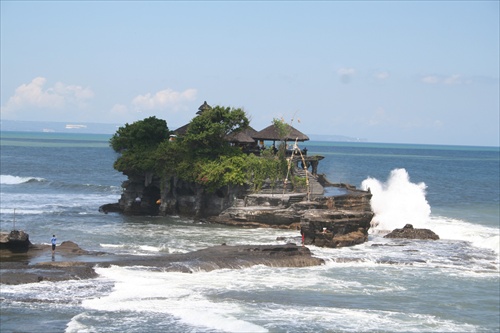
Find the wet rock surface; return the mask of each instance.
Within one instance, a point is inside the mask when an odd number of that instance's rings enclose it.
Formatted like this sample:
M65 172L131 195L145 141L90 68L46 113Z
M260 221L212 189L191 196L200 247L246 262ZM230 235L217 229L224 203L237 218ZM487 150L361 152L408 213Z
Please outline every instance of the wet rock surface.
M47 281L57 281L93 278L97 276L94 266L107 267L112 265L123 266L142 266L161 271L170 271L192 273L200 270L207 271L226 268L235 269L259 265L264 265L274 267L303 267L320 265L325 262L321 259L313 257L307 247L301 247L294 244L274 245L250 245L232 246L222 245L183 254L167 254L159 256L128 256L86 251L73 242L64 242L57 249L53 257L49 245L33 245L26 253L15 253L8 250L0 250L0 283L7 284L20 284Z
M416 229L410 224L406 224L403 228L394 230L390 233L384 236L384 238L401 238L412 239L433 240L438 240L439 236L432 231L428 229Z

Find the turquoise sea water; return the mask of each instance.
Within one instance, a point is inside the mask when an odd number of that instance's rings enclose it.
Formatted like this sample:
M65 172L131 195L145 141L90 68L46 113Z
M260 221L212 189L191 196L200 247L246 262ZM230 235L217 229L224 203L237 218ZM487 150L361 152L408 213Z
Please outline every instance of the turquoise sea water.
M368 243L349 248L337 249L310 248L313 254L326 260L323 266L303 269L258 267L237 270L222 270L189 274L156 272L140 267L98 268L99 278L83 281L47 282L18 286L0 285L0 329L5 332L305 332L499 332L500 304L499 250L500 160L498 147L471 147L366 143L306 142L299 145L308 148L308 154L325 156L318 168L331 182L343 182L372 189L377 226L372 228ZM181 217L129 217L97 212L100 205L118 200L125 177L112 168L116 155L108 146L109 135L12 132L2 132L0 144L0 226L2 231L12 230L14 220L17 228L29 232L32 243L48 243L54 232L60 241L72 240L85 249L128 254L180 253L220 244L280 244L276 237L283 237L292 242L299 242L299 235L292 231L265 229L242 229L203 224ZM440 241L401 241L384 239L385 229L400 228L406 223L429 228L440 235Z

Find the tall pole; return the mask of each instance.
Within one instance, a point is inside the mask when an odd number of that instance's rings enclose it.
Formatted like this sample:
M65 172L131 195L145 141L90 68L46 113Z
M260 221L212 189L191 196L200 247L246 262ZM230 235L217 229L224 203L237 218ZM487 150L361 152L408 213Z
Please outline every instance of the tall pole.
M306 183L307 193L307 200L310 201L310 195L311 191L310 186L308 175L307 166L305 159L302 153L302 152L298 146L297 141L298 143L298 138L296 138L294 147L294 151L298 150L304 166L303 168L305 172Z
M15 217L16 219L15 210L16 210L14 207L14 211L13 226L13 230L17 230L15 228Z

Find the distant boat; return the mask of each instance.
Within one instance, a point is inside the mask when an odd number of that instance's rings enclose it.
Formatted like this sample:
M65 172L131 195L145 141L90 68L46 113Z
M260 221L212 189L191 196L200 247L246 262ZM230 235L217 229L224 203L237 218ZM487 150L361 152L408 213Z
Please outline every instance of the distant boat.
M46 128L45 127L42 131L46 133L50 133L55 132L55 130Z
M65 128L68 129L78 129L87 128L87 126L86 125L76 124L66 124Z

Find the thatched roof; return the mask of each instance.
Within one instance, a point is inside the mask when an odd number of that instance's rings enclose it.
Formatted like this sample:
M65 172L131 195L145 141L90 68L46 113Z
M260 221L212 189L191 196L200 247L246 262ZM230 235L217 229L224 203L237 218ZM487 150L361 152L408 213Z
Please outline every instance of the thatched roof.
M257 140L265 140L278 141L282 139L279 135L277 130L273 124L266 128L261 131L257 132L251 127L249 127L245 130L227 136L226 139L231 142L236 143L251 143ZM289 135L284 139L287 141L295 141L296 139L301 142L309 140L309 137L291 126L289 126L290 130ZM175 135L182 136L186 134L189 123L174 130L173 132ZM212 108L205 100L204 102L198 109L197 116L202 114L203 112Z
M225 138L230 142L237 143L254 143L255 139L251 136L258 132L252 128L250 125L247 129L240 131L236 133L232 133Z
M176 135L185 135L187 131L187 129L189 125L189 124L190 123L186 124L174 130L173 133Z
M257 140L261 140L278 141L284 138L279 137L279 132L273 124L254 134L252 137ZM289 126L290 130L289 133L285 139L287 141L308 141L309 137L291 126Z

